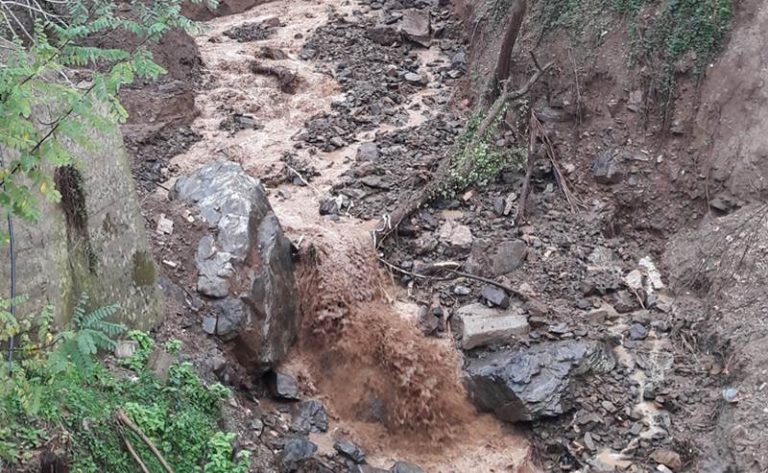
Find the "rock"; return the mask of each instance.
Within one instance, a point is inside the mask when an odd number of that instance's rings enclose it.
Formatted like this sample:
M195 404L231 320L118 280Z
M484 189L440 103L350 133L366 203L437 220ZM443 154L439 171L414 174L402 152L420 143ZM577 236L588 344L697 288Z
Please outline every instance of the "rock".
M157 233L161 234L170 235L173 233L173 229L174 225L173 221L167 218L165 214L161 214L158 220L156 229Z
M299 400L298 386L296 380L291 376L283 373L275 372L271 372L269 378L269 383L273 396L280 399L291 400Z
M527 245L522 241L517 240L515 241L504 241L498 245L491 258L493 275L497 276L512 272L522 266L527 256Z
M358 446L351 442L346 440L337 440L334 445L335 450L341 454L347 457L359 465L365 461L365 454Z
M390 473L424 473L424 471L419 467L413 464L403 461L399 461L394 464L390 470Z
M597 183L607 185L611 185L619 183L623 178L623 174L620 167L617 156L611 151L603 151L594 159L592 167L592 173L594 178Z
M530 330L525 316L515 309L504 311L487 307L479 302L459 308L455 314L459 321L462 340L462 348L466 350L482 346L509 343L514 337L526 335Z
M439 229L438 235L441 241L447 245L450 250L459 253L467 252L472 248L473 236L469 227L468 226L459 224L451 220L447 220Z
M216 317L210 316L204 316L202 323L202 327L203 331L209 335L214 335L216 332L216 327L217 321Z
M235 338L246 320L246 313L247 309L241 300L233 298L226 299L212 304L216 319L216 329L215 334L226 341Z
M198 270L198 290L207 297L228 298L226 303L218 307L231 322L230 327L218 320L216 332L234 340L234 353L242 364L249 369L263 372L281 362L297 335L299 316L296 300L293 262L290 242L284 235L260 182L247 175L237 163L221 161L203 167L191 174L177 180L168 197L195 204L204 221L211 227L216 229L215 233L203 236L198 244L195 260ZM238 280L238 287L244 288L243 293L230 295L232 288L229 281L241 265L249 267Z
M336 148L341 148L347 145L343 138L337 136L330 138L329 142L332 146Z
M485 358L472 361L465 370L465 382L469 396L480 410L494 412L500 419L511 422L530 421L545 417L556 417L571 409L570 388L572 374L588 353L589 345L583 342L564 341L562 342L540 344L527 349L502 351Z
M291 472L295 471L307 460L311 459L317 450L316 445L304 437L295 437L287 440L284 445L280 458L281 467L283 472Z
M323 405L320 401L314 400L302 402L297 405L293 419L292 428L296 431L303 434L322 432L326 432L328 428L328 419L327 414Z
M607 321L612 321L617 319L619 315L617 311L609 304L605 303L598 308L593 309L586 314L586 318L590 321L594 323L601 323Z
M682 460L679 454L671 450L665 449L656 449L651 455L651 459L656 462L669 467L672 471L677 471L681 470L683 465Z
M388 25L378 25L368 29L366 33L367 37L372 41L383 46L390 46L399 41L401 36L399 31L394 26Z
M114 352L114 356L119 359L123 359L132 357L136 352L138 348L138 342L131 340L120 340L116 342Z
M505 308L509 307L510 301L509 297L504 290L498 287L491 285L485 285L481 291L481 298L485 300L489 305Z
M422 86L426 85L428 81L420 74L415 73L411 72L407 72L403 77L406 82L416 85Z
M549 307L543 301L532 299L525 303L525 308L527 312L530 316L537 317L543 317L549 313Z
M630 92L627 104L627 109L633 112L638 112L642 109L643 101L643 91L640 89L638 89Z
M630 340L644 340L648 335L648 328L642 324L638 323L633 323L630 328L629 334Z
M379 149L375 142L368 142L360 145L357 150L356 159L359 161L369 161L367 162L377 161L379 157Z
M610 302L616 311L621 314L628 313L633 311L639 308L639 303L635 295L631 294L629 291L623 290L610 295Z
M470 294L471 294L471 290L469 287L461 285L455 285L453 289L453 293L458 296L466 296Z
M401 26L401 31L404 37L424 47L429 47L431 43L430 26L430 14L428 10L409 9L404 11Z
M163 384L167 383L169 378L169 371L173 364L177 361L177 357L168 353L163 349L159 348L155 348L149 358L147 365L151 373Z

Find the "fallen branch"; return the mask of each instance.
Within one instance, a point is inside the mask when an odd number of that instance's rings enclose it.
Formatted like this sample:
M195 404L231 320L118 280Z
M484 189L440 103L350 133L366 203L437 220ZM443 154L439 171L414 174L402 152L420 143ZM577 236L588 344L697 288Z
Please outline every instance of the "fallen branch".
M423 273L418 273L406 270L382 258L378 259L388 267L400 273L419 279L423 279L437 281L445 281L460 278L464 278L474 280L498 287L511 295L515 296L524 301L528 301L529 297L523 293L509 286L491 279L457 270L462 265L457 262L447 262L435 263L422 268ZM441 271L450 271L450 276L438 278L431 274Z
M148 469L144 463L138 455L130 441L124 436L122 432L119 433L130 455L139 467L142 473L150 473L149 469Z
M174 473L173 469L172 469L159 451L147 436L143 432L122 410L118 410L115 415L118 422L132 431L145 443L161 464L167 473Z
M573 213L578 210L578 202L571 191L557 161L554 146L544 128L535 113L532 112L531 121L532 126L537 130L536 133L544 142L547 155L552 165L553 171L558 185L561 189Z

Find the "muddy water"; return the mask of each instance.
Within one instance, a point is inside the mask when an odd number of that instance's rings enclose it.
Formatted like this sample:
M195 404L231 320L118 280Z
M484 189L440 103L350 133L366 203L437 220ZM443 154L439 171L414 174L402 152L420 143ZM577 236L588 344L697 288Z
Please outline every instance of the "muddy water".
M299 289L304 321L300 341L285 368L293 372L325 402L334 418L330 434L314 439L322 449L331 449L333 436L342 435L364 446L371 464L387 468L394 460L405 459L422 465L428 472L507 471L530 471L527 466L528 444L521 434L485 415L478 415L469 404L459 378L460 357L448 340L424 339L413 326L414 314L396 308L413 306L381 273L367 234L374 223L345 218L333 223L319 218L319 200L348 166L356 152L355 144L333 153L311 155L304 150L294 150L292 138L312 115L330 110L332 102L341 98L340 89L333 79L315 72L311 63L298 60L298 51L314 29L326 23L331 12L349 13L359 7L336 0L295 1L287 0L265 4L245 13L209 21L207 33L196 39L207 71L207 84L195 99L201 113L192 127L204 138L186 153L171 160L184 173L219 158L238 162L254 177L262 177L282 168L281 156L290 150L321 172L311 186L270 189L270 200L288 235L301 246ZM273 78L253 75L248 66L263 45L282 49L290 59L263 62L286 67L298 73L302 81L297 94L282 94ZM241 44L222 35L223 30L248 22L257 22L276 15L285 25L267 40ZM254 115L263 128L242 131L233 136L218 127L231 111ZM421 52L423 64L432 60L440 53L434 49ZM411 98L413 104L434 91L428 88ZM412 112L409 125L416 125L425 118ZM356 137L362 141L372 139L373 131Z

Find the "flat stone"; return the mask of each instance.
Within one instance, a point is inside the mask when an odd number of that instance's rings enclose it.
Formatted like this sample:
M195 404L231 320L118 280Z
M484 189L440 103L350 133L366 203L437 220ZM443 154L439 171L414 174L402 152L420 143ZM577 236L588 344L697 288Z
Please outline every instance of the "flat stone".
M379 157L379 149L375 142L368 142L360 145L357 150L356 159L360 161L368 162L377 161Z
M480 303L474 303L458 309L455 314L459 321L462 340L462 348L467 350L482 346L503 344L508 343L515 337L527 335L530 329L526 317L516 309L505 311L488 307Z
M509 273L521 267L527 256L527 245L522 241L514 240L501 242L496 248L494 253L491 258L493 275L497 276Z
M509 307L510 303L510 299L504 290L498 287L491 285L485 285L481 291L481 298L485 300L489 305L504 308Z
M620 167L617 156L611 151L603 151L594 160L592 166L592 173L594 178L597 183L605 185L611 185L619 183L623 178L623 174Z
M679 454L671 450L665 449L656 449L651 455L652 460L669 468L673 471L677 471L681 470L683 465L682 460Z
M492 412L502 420L510 422L530 421L541 418L558 416L568 411L572 407L571 390L571 379L576 367L580 364L589 351L589 346L586 342L565 341L561 342L539 344L527 349L502 351L485 358L472 361L465 370L465 384L470 397L479 410Z
M351 442L346 440L339 440L335 442L334 447L336 451L350 459L359 465L365 461L365 455L363 451L358 446Z
M635 323L630 326L629 336L631 340L644 340L648 335L648 328L642 324L638 323Z
M421 86L426 85L427 81L423 75L411 72L407 72L403 77L405 81L412 84Z

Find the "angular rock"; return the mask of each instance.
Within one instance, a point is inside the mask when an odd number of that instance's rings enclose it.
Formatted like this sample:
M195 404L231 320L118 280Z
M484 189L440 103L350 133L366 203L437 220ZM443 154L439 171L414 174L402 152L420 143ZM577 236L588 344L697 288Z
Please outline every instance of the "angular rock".
M629 336L631 340L644 340L648 335L648 328L642 324L638 323L635 323L630 326Z
M114 350L114 356L119 359L129 358L133 356L136 352L138 348L138 342L131 340L120 340L116 342Z
M401 30L404 37L424 47L429 47L431 43L430 26L430 14L428 10L409 9L404 11L401 26Z
M512 272L522 266L527 256L527 245L522 241L505 241L499 244L491 258L492 262L492 271L494 276L497 276Z
M285 472L291 472L295 471L306 461L312 458L317 449L316 445L304 437L295 437L287 440L284 444L280 459L281 466L281 470Z
M470 250L472 246L473 238L472 232L468 226L459 224L451 220L447 220L440 228L438 233L440 240L444 242L452 251L459 252L466 252Z
M335 442L334 447L336 451L350 459L359 465L365 461L365 455L363 451L358 446L351 442L346 440L339 440Z
M528 349L502 351L486 358L472 361L465 370L465 383L470 398L480 410L494 412L500 419L511 422L530 421L545 417L556 417L568 411L571 407L570 390L571 378L576 368L589 352L588 343L573 341L559 342L536 345Z
M290 242L284 235L260 182L245 173L237 163L221 161L205 166L188 176L179 178L169 196L173 198L195 204L204 221L217 232L202 237L198 245L195 259L198 270L198 290L204 295L215 298L229 298L216 308L219 312L216 333L234 341L236 355L241 363L251 369L262 372L274 366L284 358L297 333L299 316L296 303L294 273ZM247 288L243 293L230 295L232 288L230 280L241 267L247 267L237 286ZM226 320L222 323L222 314Z
M423 75L411 72L407 72L403 77L406 82L416 85L422 86L426 85L428 81Z
M678 471L682 469L683 463L681 458L679 454L671 450L665 449L656 449L651 455L651 459L656 462L664 465L669 468L673 471Z
M390 470L390 473L424 473L424 471L419 467L413 464L403 461L399 461L394 464Z
M291 400L299 400L299 394L298 385L295 379L291 376L283 373L275 372L271 372L269 378L269 383L273 396L280 399Z
M515 309L504 311L487 307L479 302L459 308L455 314L459 321L460 331L462 339L462 348L466 350L482 346L509 343L514 337L526 335L530 329L526 317L519 311Z
M401 37L400 33L393 25L377 25L367 30L366 35L371 41L384 46L390 46L398 42Z
M510 303L510 299L504 290L498 287L491 285L485 285L481 291L481 298L485 300L489 305L504 308L509 307Z
M151 373L163 384L168 383L170 367L177 361L177 357L168 353L163 349L159 348L155 348L149 358L147 365Z
M370 162L378 160L379 156L379 149L375 142L368 142L361 144L358 148L356 158L359 161L366 161Z
M327 414L323 405L320 401L314 400L302 402L297 405L293 419L292 428L296 431L303 434L322 432L326 432L328 428L328 419Z
M611 185L619 183L623 178L623 174L620 167L617 156L611 151L605 151L598 154L598 155L593 162L592 169L592 173L594 178L597 183L607 185Z

